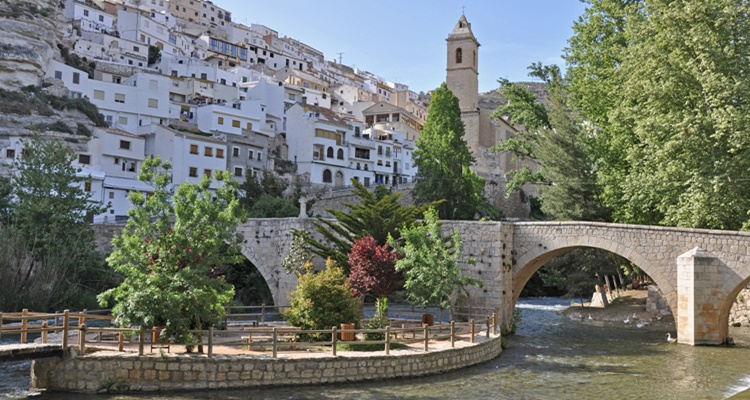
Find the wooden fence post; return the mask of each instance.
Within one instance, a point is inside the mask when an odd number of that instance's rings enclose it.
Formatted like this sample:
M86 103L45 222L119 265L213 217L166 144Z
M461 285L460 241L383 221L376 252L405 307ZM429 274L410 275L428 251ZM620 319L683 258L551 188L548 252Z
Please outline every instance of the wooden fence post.
M385 336L385 354L388 355L389 355L390 349L390 326L386 326L385 331L386 329Z
M209 326L208 341L208 358L212 358L213 354L213 341L214 329L212 325L210 328Z
M63 351L67 351L68 347L69 333L69 310L65 309L63 313L63 330L62 345Z
M486 337L489 338L490 336L490 319L489 315L486 319Z
M23 309L22 312L22 323L21 330L22 328L21 335L21 343L23 344L27 343L27 339L28 319L28 309Z
M118 350L119 352L123 352L124 350L124 331L123 333L122 331L118 333Z
M264 303L262 303L261 314L261 322L265 322L266 306L266 304Z
M451 348L454 348L455 346L455 321L452 320L450 324L450 336Z
M426 323L423 328L424 330L424 351L427 352L428 352L429 331L429 327Z
M48 339L48 334L47 330L48 326L48 322L47 321L43 321L42 324L42 334L41 336L43 345L44 344L46 344Z
M86 324L82 324L79 328L79 348L81 355L85 355L85 350L86 332L87 328Z
M335 356L336 356L337 339L337 327L335 326L333 327L332 328L332 355Z
M145 335L143 326L139 326L139 356L143 356L144 352L144 341Z
M278 337L278 333L277 329L279 328L274 327L273 330L273 343L272 354L272 358L277 358L277 353Z
M470 343L474 343L475 329L475 322L472 318L470 321L471 328L470 326Z

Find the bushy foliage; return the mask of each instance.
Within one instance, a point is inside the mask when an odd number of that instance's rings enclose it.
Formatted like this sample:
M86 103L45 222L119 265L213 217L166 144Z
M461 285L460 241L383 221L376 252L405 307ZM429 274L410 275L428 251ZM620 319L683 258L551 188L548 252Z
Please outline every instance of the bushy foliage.
M170 165L159 158L148 157L143 164L138 180L151 184L155 191L148 196L139 192L130 192L129 199L133 205L128 214L130 219L120 235L113 239L114 250L107 260L111 266L126 277L118 287L100 294L100 302L104 306L114 303L112 313L117 324L123 326L140 325L145 326L166 325L168 335L184 339L189 329L200 329L217 324L222 320L226 307L233 298L234 289L219 275L225 265L237 263L243 259L239 249L242 239L236 232L237 225L245 218L235 196L236 184L227 171L219 171L215 174L216 188L211 190L212 178L204 177L198 185L186 181L178 187L173 199L170 199L168 188L171 178L169 173Z
M349 273L348 255L351 251L352 242L364 236L370 235L379 243L386 243L389 235L398 238L402 227L411 226L429 206L440 205L440 201L427 204L423 206L411 206L405 207L398 203L401 193L391 193L383 186L377 186L373 193L356 180L352 179L353 192L360 200L360 204L344 203L348 211L329 209L326 210L335 217L336 221L320 218L314 224L317 231L323 236L324 241L320 242L311 237L306 238L306 242L313 253L325 258L332 258L344 267L345 272Z
M248 212L250 218L274 218L297 217L299 214L299 202L300 198L303 194L300 181L293 182L293 190L288 194L290 183L270 172L265 171L260 179L247 174L245 180L239 187L240 191L244 194L240 198L240 203ZM312 203L308 201L308 206Z
M357 302L351 292L351 288L341 267L333 260L329 259L326 263L326 268L319 273L314 273L310 264L307 272L299 276L297 288L290 295L290 307L284 314L284 318L291 324L306 330L329 329L342 323L355 323L359 321L359 310ZM330 340L330 334L315 334L308 338L318 340Z
M379 245L372 236L365 236L354 242L348 259L351 268L349 280L354 296L359 297L369 294L380 298L403 288L404 276L396 270L395 266L401 255L387 244Z
M293 240L288 254L282 262L282 267L287 274L293 274L300 275L306 272L305 266L312 260L313 253L305 246L305 239L310 235L305 231L295 230L293 233Z
M455 231L450 237L443 237L438 219L438 214L435 209L431 209L424 213L424 221L402 231L404 245L399 245L397 240L390 238L388 243L404 256L396 262L396 270L403 273L406 279L405 285L408 301L417 306L437 306L443 309L452 309L459 295L468 295L468 286L481 286L481 282L462 274L458 264L461 256L461 238L459 233ZM471 259L467 262L473 265L475 261Z
M379 297L376 302L376 311L372 318L367 323L366 328L372 330L380 330L384 329L389 325L388 312L388 301L387 297ZM379 333L371 332L365 334L365 339L369 341L377 341L385 339L385 333Z

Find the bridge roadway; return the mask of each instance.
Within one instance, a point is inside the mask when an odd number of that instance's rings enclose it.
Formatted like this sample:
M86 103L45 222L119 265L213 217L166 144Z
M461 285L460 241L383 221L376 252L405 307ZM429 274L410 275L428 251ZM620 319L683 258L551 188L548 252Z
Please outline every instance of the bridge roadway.
M38 359L44 358L61 357L63 356L62 344L40 344L30 343L28 344L20 344L0 345L0 363L5 362L11 362Z

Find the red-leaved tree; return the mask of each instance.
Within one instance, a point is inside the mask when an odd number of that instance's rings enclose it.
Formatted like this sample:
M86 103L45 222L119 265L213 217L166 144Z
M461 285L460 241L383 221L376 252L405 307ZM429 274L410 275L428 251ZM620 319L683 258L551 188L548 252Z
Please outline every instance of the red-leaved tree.
M403 288L404 276L395 270L396 261L403 256L386 244L379 246L376 240L371 236L365 236L353 243L351 252L347 255L351 269L349 279L353 294L358 297L370 294L380 298Z

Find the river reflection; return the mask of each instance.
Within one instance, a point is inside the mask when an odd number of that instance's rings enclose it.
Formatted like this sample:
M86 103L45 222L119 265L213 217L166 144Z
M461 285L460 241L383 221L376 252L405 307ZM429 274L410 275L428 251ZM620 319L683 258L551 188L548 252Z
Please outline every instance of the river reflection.
M665 339L666 331L676 332L673 326L641 328L573 321L555 314L569 303L556 299L528 299L520 301L519 306L523 313L523 321L516 335L509 338L510 347L497 359L481 365L442 375L420 378L315 387L299 387L182 393L169 395L122 396L88 396L90 400L113 399L169 399L173 400L220 399L372 399L592 399L604 397L620 399L719 399L726 398L750 386L750 368L747 361L750 354L750 336L735 329L729 331L739 345L735 348L711 347L696 347L668 344ZM79 399L81 395L47 394L41 398L59 400ZM0 367L0 382L6 372Z

